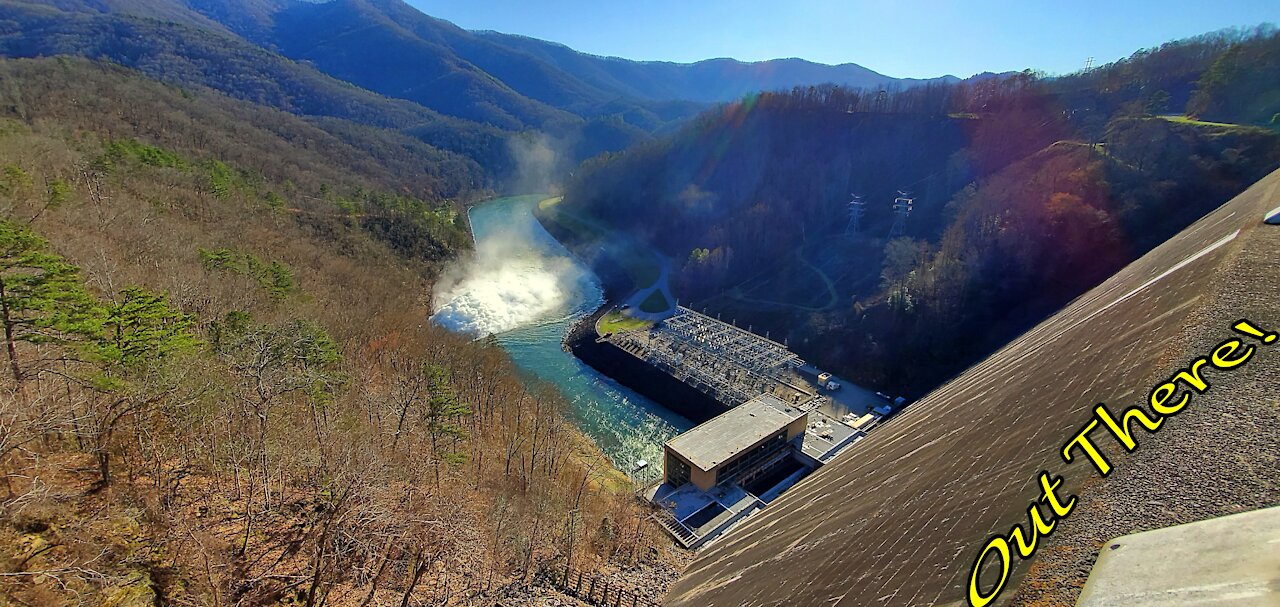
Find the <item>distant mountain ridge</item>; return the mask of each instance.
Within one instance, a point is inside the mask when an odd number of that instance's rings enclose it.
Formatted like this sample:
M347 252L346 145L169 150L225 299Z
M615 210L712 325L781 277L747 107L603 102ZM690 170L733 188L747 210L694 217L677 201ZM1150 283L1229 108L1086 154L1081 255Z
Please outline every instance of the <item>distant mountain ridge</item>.
M828 83L854 87L908 86L929 80L895 79L853 63L831 66L798 59L780 59L751 63L728 59L711 59L690 64L630 60L585 54L558 43L489 31L473 32L426 14L400 0L335 0L319 3L291 0L187 0L192 8L260 44L275 47L290 58L312 61L324 71L385 94L417 100L434 109L474 119L495 107L524 122L554 119L554 113L536 109L510 96L512 92L554 108L590 118L616 100L725 102L752 92ZM438 99L445 90L461 92L471 108L441 106ZM256 18L250 26L230 20L229 15L258 14L275 11L267 20ZM227 10L243 2L249 5L243 9ZM357 42L366 52L355 51L352 47ZM954 75L936 80L955 81Z
M713 58L691 63L660 61L642 61L583 53L561 44L528 37L485 30L475 34L534 55L587 82L602 88L616 88L640 99L683 99L710 103L730 101L749 93L829 83L855 88L898 87L934 82L955 82L961 79L951 74L930 79L893 78L854 63L828 65L797 58L783 58L752 62L746 62L730 58Z
M428 15L400 0L332 0L324 3L295 0L44 0L35 2L69 12L140 16L231 34L363 88L392 97L409 100L441 113L508 129L538 128L558 131L577 120L619 114L626 123L650 132L698 113L708 104L729 101L753 92L829 83L862 88L910 86L932 80L896 79L852 63L831 66L793 58L748 63L731 59L711 59L689 64L604 57L578 52L562 44L489 31L473 32ZM953 75L931 81L956 81Z

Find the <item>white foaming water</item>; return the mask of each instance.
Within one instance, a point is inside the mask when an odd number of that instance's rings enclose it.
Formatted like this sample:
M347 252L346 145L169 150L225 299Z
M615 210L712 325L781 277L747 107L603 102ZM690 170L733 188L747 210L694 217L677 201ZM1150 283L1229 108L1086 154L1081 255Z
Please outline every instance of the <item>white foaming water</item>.
M562 349L561 340L573 321L603 305L603 292L597 278L537 223L531 211L539 198L528 196L501 199L472 207L470 217L477 244L473 259L457 264L437 284L433 321L447 328L480 337L495 333L496 341L522 370L555 386L569 403L572 419L612 460L618 469L630 472L637 460L660 461L664 441L691 427L692 423L604 377ZM661 466L650 466L641 475L660 473Z
M507 332L521 327L559 319L581 311L584 305L601 303L600 287L589 271L569 255L529 216L489 233L477 233L475 257L450 271L438 282L434 297L437 306L431 320L446 328L478 337Z

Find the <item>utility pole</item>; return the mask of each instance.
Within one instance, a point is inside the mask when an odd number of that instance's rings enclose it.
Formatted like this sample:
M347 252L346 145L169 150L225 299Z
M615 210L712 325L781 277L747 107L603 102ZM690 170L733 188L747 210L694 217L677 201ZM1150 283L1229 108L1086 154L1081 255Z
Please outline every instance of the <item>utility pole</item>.
M893 206L893 210L895 217L894 222L889 233L888 239L891 240L905 235L907 219L911 212L913 207L913 198L909 197L910 192L898 191L899 196L895 200Z
M1084 66L1083 71L1087 73L1093 69L1095 58L1091 56L1086 59Z
M861 220L865 212L865 203L860 195L852 194L851 200L848 204L849 221L846 228L845 235L847 237L855 236L861 232Z

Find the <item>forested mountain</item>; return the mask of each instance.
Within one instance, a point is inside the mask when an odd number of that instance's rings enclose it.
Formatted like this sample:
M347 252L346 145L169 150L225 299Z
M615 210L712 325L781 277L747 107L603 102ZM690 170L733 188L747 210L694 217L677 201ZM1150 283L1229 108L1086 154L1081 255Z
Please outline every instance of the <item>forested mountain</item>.
M1280 72L1280 36L1270 27L1255 31L1221 33L1165 45L1089 72L1045 80L1029 72L1008 78L937 84L886 94L823 86L760 95L710 111L672 136L584 164L567 187L563 207L641 234L675 260L677 293L684 301L784 336L806 358L879 388L919 395L995 348L1258 179L1280 164ZM849 194L861 194L865 205L858 234L849 234ZM913 200L902 234L891 239L898 196Z
M665 561L631 494L607 462L564 417L564 400L554 391L528 388L499 347L457 336L426 322L435 273L469 246L460 205L441 198L464 165L401 134L333 119L316 122L197 87L166 86L119 66L80 59L0 60L0 316L7 345L0 381L0 462L9 478L0 501L0 597L27 605L442 604L448 601L511 604L511 593L527 592L541 566L554 560L591 568L649 570Z
M579 111L585 113L594 101L585 90L544 64L479 40L450 24L429 17L398 0L337 0L325 3L291 2L275 15L269 37L255 40L297 60L305 61L338 78L393 97L409 99L437 111L509 129L528 127L555 129L560 123L573 121L577 117L561 108L581 103ZM453 47L461 47L486 60L476 64L460 55ZM523 78L525 94L507 81L513 76Z
M512 134L536 129L564 160L554 168L566 172L576 161L647 140L652 133L665 132L713 102L727 101L758 90L831 82L863 87L905 87L918 81L892 79L853 64L826 66L794 59L749 63L720 59L688 64L632 61L586 55L556 44L490 32L474 33L422 13L399 0L336 0L322 3L288 0L5 0L0 25L0 54L27 57L67 54L109 59L168 82L206 85L239 97L309 116L332 116L378 126L399 128L434 146L465 155L485 167L493 187L507 186L518 171L519 153L507 148ZM393 99L379 98L346 82Z
M180 86L206 86L244 100L309 117L338 118L371 126L399 130L437 147L469 158L491 178L509 171L511 163L506 140L510 134L491 126L442 115L414 103L391 99L346 84L303 64L296 63L226 32L125 14L103 14L83 11L67 12L36 4L18 3L7 0L0 4L0 56L31 57L64 54L106 59L140 71L149 77ZM487 185L481 180L467 185L477 188Z

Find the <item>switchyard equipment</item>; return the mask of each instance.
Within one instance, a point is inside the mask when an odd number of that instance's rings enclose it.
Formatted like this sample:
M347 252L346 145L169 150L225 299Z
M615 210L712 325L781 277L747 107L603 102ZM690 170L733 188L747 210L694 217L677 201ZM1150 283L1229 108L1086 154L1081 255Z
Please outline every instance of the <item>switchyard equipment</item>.
M623 350L649 363L678 380L731 407L738 405L763 393L773 393L802 408L812 408L819 404L818 395L798 387L787 378L805 362L783 344L679 305L675 314L649 328L617 333L604 338Z
M663 326L679 343L695 347L705 352L730 359L739 366L774 378L783 370L796 368L805 363L798 356L787 349L784 345L733 325L704 315L680 306L677 314L663 321Z

